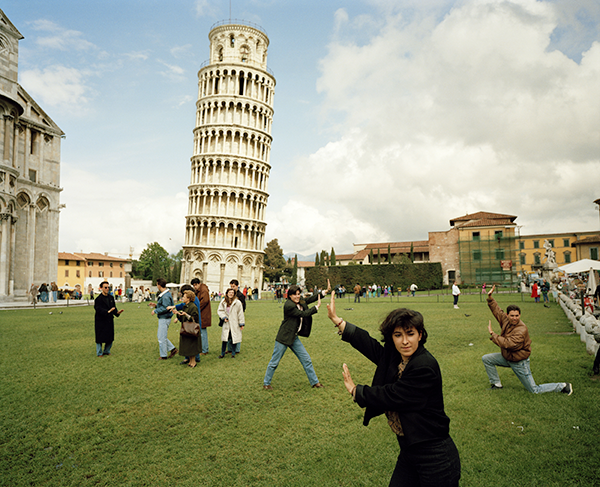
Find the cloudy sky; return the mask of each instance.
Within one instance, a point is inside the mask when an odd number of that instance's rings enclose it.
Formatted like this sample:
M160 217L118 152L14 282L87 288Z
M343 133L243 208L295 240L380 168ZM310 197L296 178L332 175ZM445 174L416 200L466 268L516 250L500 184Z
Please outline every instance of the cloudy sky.
M441 0L231 0L213 0L104 0L3 0L1 8L23 35L19 54L20 82L67 135L62 146L61 195L60 251L110 252L115 255L138 254L153 240L175 253L183 245L199 65L209 57L208 32L215 21L240 18L261 25L270 38L268 64L277 78L266 241L277 237L285 252L309 253L334 247L337 253L350 252L355 242L426 240L428 231L448 230L450 219L472 212L487 211L517 215L522 234L599 230L600 220L594 200L600 198L600 5L596 0L516 1L486 0L445 1Z

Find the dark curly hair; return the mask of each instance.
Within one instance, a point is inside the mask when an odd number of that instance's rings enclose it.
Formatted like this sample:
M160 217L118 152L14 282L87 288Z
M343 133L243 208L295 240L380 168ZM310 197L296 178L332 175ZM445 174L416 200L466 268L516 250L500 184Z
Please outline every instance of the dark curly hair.
M424 320L422 314L416 311L404 308L399 308L389 313L382 323L379 329L383 336L383 343L392 342L392 336L394 331L398 326L406 330L413 327L418 333L422 334L420 344L424 345L426 342L428 334L424 326Z

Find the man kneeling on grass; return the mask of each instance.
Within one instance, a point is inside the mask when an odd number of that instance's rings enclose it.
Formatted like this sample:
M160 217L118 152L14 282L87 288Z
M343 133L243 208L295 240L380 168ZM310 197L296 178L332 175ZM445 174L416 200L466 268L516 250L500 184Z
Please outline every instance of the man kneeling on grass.
M490 319L488 326L491 340L501 349L501 353L486 354L482 358L491 386L492 390L503 389L497 370L495 366L510 367L528 391L537 394L548 392L560 392L571 395L573 391L572 383L551 383L536 385L531 373L529 357L531 353L531 341L527 327L520 319L520 308L515 305L509 305L506 313L500 308L492 296L495 289L495 284L488 294L487 301L489 308L500 325L501 329L500 335L493 332Z

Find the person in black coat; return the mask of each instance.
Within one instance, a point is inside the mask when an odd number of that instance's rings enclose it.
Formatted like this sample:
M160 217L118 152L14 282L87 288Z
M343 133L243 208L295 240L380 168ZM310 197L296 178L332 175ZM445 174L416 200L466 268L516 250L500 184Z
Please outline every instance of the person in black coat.
M332 290L328 280L328 289L311 296L305 300L301 298L301 288L295 284L289 288L286 301L284 305L284 317L276 337L274 349L271 359L267 367L263 383L263 389L272 390L271 381L277 367L287 348L291 349L301 363L309 380L311 387L316 388L323 387L316 375L310 356L298 336L309 337L312 325L312 315L318 312L321 302L321 297L325 295ZM316 300L317 304L311 308L307 306Z
M354 384L347 365L343 364L344 384L356 403L366 409L363 423L366 427L372 418L382 414L386 415L390 427L396 435L401 450L389 486L458 486L460 477L460 460L457 448L449 435L449 419L444 411L441 371L436 360L424 347L427 337L422 316L419 312L403 308L392 311L379 327L383 337L383 345L363 330L337 316L335 306L335 299L333 295L328 306L328 316L337 328L342 338L375 364L376 369L371 386Z
M110 355L110 351L114 340L114 317L119 317L123 310L117 310L114 297L109 294L109 283L105 281L100 284L101 292L96 298L94 302L95 314L95 336L97 356L101 357ZM101 349L104 342L104 350Z

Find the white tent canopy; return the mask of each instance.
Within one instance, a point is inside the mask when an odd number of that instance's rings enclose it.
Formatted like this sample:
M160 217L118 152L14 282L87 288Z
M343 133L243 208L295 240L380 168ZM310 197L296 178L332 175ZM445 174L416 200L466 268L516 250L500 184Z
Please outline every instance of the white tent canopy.
M568 274L571 274L583 272L588 272L592 269L596 270L600 270L600 261L593 260L589 259L583 259L578 261L568 264L562 266L558 268L560 270Z
M168 288L178 288L183 285L182 284L172 283L167 283L166 286Z

